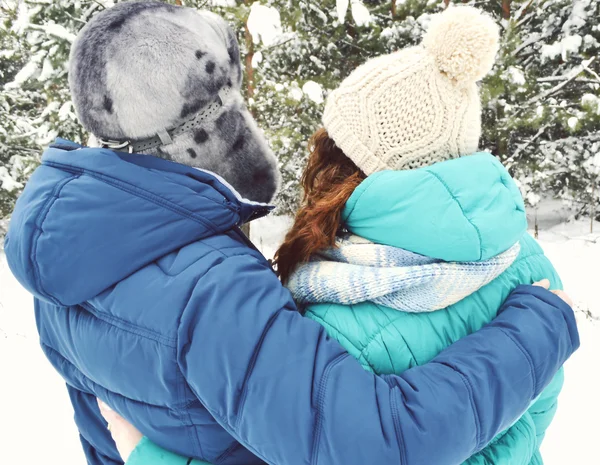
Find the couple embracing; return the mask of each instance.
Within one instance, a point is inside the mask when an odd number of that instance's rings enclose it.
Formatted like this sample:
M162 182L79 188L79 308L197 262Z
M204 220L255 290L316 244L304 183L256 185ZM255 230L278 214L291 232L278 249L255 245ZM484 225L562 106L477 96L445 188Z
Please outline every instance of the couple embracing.
M498 29L492 19L470 7L452 7L433 19L421 45L369 60L328 96L322 127L313 136L303 177L304 201L276 257L276 271L243 234L239 226L269 213L280 181L276 159L243 102L239 49L233 30L215 14L156 2L123 2L97 15L84 28L73 45L69 75L72 96L81 124L97 138L100 148L88 148L59 138L44 154L15 208L5 246L10 270L35 297L35 311L42 349L66 382L88 465L274 464L541 465L539 448L555 410L563 379L562 365L580 345L574 315L557 273L527 231L524 204L515 182L495 157L477 150L482 125L477 82L491 69L498 45Z

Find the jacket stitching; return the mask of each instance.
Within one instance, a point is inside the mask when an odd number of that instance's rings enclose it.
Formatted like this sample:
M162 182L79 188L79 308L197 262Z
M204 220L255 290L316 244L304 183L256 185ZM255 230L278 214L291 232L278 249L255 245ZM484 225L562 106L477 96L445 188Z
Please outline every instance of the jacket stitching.
M375 176L370 176L372 177L367 177L367 178L363 183L363 188L362 192L360 192L358 197L354 202L352 208L347 214L343 215L345 217L345 221L347 221L356 208L361 198L374 182Z
M38 287L42 294L48 296L55 304L62 305L57 299L46 292L42 284L40 275L41 275L38 263L37 262L37 255L39 243L39 240L43 232L43 227L45 222L48 217L50 211L60 196L63 188L70 182L75 179L79 178L79 175L74 175L64 180L55 186L50 197L48 198L43 207L38 214L35 223L36 230L31 253L30 259L32 263L34 272L35 280ZM40 222L38 226L38 221Z
M399 317L386 323L377 329L373 336L366 342L364 347L360 349L353 344L357 349L361 351L361 355L366 349L367 351L369 345L373 343L378 336L384 331L388 329L389 326L394 325L398 321ZM510 266L513 267L533 257L540 256L546 256L542 253L534 253L519 258ZM443 311L453 306L450 306L436 311ZM411 350L411 355L416 363L416 359ZM331 327L337 330L334 326L328 323ZM470 294L474 295L479 292L479 290L472 294ZM504 274L495 279L500 279ZM380 307L379 305L376 306Z
M76 371L81 377L79 381L83 384L89 384L86 388L89 394L98 396L98 391L102 391L102 393L118 397L132 403L149 407L161 409L178 410L187 406L190 402L187 402L183 405L176 405L171 408L167 406L153 404L136 399L131 398L117 392L111 391L101 385L88 377L73 363L59 352L48 344L41 342L42 348L50 352L59 358L59 362L66 364ZM75 389L82 392L86 392L70 384L69 385Z
M467 391L475 423L476 429L476 444L475 449L471 452L473 453L481 449L481 426L479 413L477 410L473 395L473 389L471 384L469 380L465 375L455 368L447 363L439 363L444 366L445 366L453 371L458 374L464 385Z
M279 309L270 317L255 348L241 388L242 393L237 410L236 429L238 428L243 416L243 410L247 396L249 380L251 377L265 338L275 320L284 309Z
M203 451L200 439L198 433L197 429L194 423L191 418L190 408L189 410L188 406L193 402L189 401L186 404L185 397L185 389L186 385L184 375L176 364L177 376L178 396L180 402L185 404L183 411L184 414L187 419L186 429L190 440L197 445L199 453L199 457L205 457Z
M532 409L528 410L528 413L532 416L540 416L545 415L557 408L558 402L559 401L555 400L550 407L547 408L539 411L533 411Z
M459 371L455 370L460 376L464 383L467 388L471 406L473 411L473 415L475 419L476 425L476 450L480 450L482 445L481 444L481 425L480 416L475 403L473 393L473 388L471 383L469 379Z
M483 244L481 234L479 228L474 224L470 218L468 218L461 204L451 191L448 185L435 173L429 170L424 170L439 181L446 190L450 196L456 203L459 207L463 215L469 224L473 227L476 232L479 242L479 249L480 253L478 259L480 260L483 255Z
M398 318L391 320L375 332L373 336L370 337L364 345L360 346L356 344L350 339L342 333L340 329L335 326L324 319L326 315L323 318L309 311L311 318L318 322L323 326L336 331L337 335L353 347L358 353L356 358L360 361L363 361L371 370L376 371L374 366L370 362L365 353L365 352L369 347L378 337L382 336L383 331L398 321ZM400 332L400 336L404 342L410 354L413 363L418 365L415 357L404 336Z
M569 341L570 353L574 353L574 347L573 340L571 334L569 322L567 318L567 317L563 311L559 311L565 324L567 331L569 335ZM557 307L555 306L555 308L559 308Z
M205 226L214 233L218 233L218 228L210 221L197 215L181 206L177 205L139 187L128 184L115 178L86 169L75 167L54 162L45 161L43 164L74 173L84 174L137 197L148 201L201 224ZM200 196L218 205L220 204L209 198Z
M235 442L227 449L215 460L215 464L219 464L232 455L235 450L240 449L238 448L242 446L239 442Z
M88 302L84 302L79 305L85 309L95 317L100 320L123 331L160 343L172 349L176 349L176 340L163 335L154 331L154 330L137 325L121 319L115 316L102 313L99 311Z
M313 450L311 462L311 465L315 465L318 463L319 453L319 447L321 435L323 427L323 416L325 399L328 383L329 376L333 368L342 361L351 356L346 352L339 355L329 363L319 384L319 390L317 396L317 406L315 432L313 438Z
M515 204L516 210L521 211L519 212L524 212L524 211L517 201L516 198L517 198L515 193L507 186L505 182L505 178L506 172L504 172L501 168L502 164L501 166L497 166L499 165L495 163L492 163L493 165L496 169L500 176L501 183L506 189L509 193ZM510 175L507 176L510 178Z
M401 428L397 402L397 395L394 395L397 391L393 389L390 391L391 399L391 411L394 424L394 428L396 436L396 440L399 448L400 454L400 465L406 464L406 454L405 443L402 430Z
M533 390L532 397L535 397L535 394L538 392L537 387L537 380L535 371L533 363L530 356L520 343L517 342L510 333L509 333L503 328L499 328L514 344L520 351L526 359L530 367L530 371L532 379L533 385Z

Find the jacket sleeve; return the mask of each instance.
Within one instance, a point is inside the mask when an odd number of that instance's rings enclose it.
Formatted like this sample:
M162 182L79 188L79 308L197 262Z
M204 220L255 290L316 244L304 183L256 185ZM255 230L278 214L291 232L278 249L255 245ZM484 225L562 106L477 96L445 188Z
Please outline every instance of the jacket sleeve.
M74 416L80 435L80 439L88 465L122 465L123 463L110 434L107 428L107 424L101 415L98 407L96 397L78 390L67 384L70 399L74 409Z
M393 463L405 465L447 465L460 463L484 446L522 414L579 344L573 311L562 300L544 289L522 286L510 295L497 319L481 330L452 345L428 364L407 370L400 376L377 376L367 372L317 323L304 318L297 312L290 295L267 266L246 256L226 258L206 274L192 294L181 321L178 346L179 363L190 387L219 423L247 448L268 463L279 465Z

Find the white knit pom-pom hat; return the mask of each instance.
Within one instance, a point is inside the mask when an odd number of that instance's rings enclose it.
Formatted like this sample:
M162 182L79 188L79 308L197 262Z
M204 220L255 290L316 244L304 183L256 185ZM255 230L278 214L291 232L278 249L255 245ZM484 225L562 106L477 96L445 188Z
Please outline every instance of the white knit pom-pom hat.
M434 16L422 44L370 60L355 70L328 98L323 118L325 129L341 150L361 169L368 175L381 170L413 169L476 152L481 132L481 108L477 82L491 70L498 49L499 28L491 17L472 7L456 5Z

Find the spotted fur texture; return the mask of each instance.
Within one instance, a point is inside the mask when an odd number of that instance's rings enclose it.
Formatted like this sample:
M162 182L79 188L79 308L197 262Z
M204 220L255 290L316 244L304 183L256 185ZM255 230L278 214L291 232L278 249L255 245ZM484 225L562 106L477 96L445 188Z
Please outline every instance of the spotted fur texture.
M227 180L243 196L255 201L270 202L281 182L276 159L244 104L241 94L242 74L238 44L233 30L223 19L211 13L157 2L140 1L120 3L95 16L81 31L71 50L69 81L76 110L83 126L98 138L116 140L139 140L154 136L160 130L174 128L201 110L216 97L221 87L229 85L234 89L215 120L175 138L173 142L148 153L188 165L216 172Z

